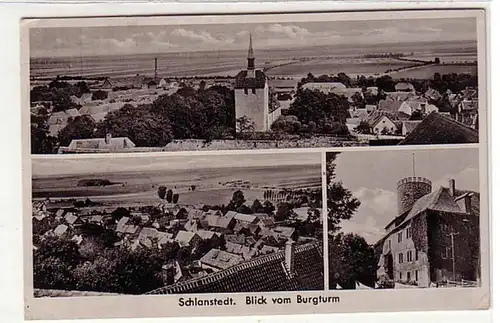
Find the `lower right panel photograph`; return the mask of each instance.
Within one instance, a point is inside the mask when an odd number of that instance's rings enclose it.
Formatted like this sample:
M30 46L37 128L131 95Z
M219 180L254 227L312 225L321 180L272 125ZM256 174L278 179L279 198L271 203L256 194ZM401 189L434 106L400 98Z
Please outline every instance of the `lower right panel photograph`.
M394 289L481 287L479 152L477 148L465 148L442 149L385 150L326 152L328 247L328 284L330 290L349 289Z

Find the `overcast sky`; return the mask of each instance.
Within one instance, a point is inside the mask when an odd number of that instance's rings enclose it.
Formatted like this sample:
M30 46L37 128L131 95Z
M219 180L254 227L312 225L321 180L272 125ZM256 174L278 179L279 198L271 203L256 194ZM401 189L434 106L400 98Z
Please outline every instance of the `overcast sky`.
M384 235L384 228L397 214L397 182L404 177L412 176L412 154L415 153L415 175L427 178L433 182L433 191L442 186L447 187L450 178L456 179L456 189L466 189L479 192L479 153L477 149L450 149L444 150L393 151L343 152L337 158L337 166L336 170L337 180L341 180L346 188L350 190L361 202L361 206L351 220L342 222L343 232L354 232L364 237L368 243L374 243Z
M115 157L110 158L96 157L81 157L77 159L71 158L34 158L32 161L32 173L34 177L57 175L98 174L111 172L142 171L180 170L200 168L243 167L273 166L280 165L284 166L291 165L318 165L318 169L321 169L321 153L304 153L298 154L282 153L266 154L211 155L199 156L146 156L142 157L130 155L123 157Z
M282 23L190 25L151 26L66 28L32 29L30 40L31 56L37 57L114 54L129 54L163 52L175 52L247 48L249 32L253 34L254 46L259 49L342 44L372 44L438 41L476 40L476 23L474 18L434 18L432 19L388 20L309 22L291 23Z

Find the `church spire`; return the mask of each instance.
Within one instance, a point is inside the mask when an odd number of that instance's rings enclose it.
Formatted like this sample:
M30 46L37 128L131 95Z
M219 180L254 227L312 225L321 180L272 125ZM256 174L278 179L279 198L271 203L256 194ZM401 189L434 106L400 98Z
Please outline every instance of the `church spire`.
M254 70L255 68L255 59L253 51L252 39L252 35L250 33L249 40L249 46L247 59L248 63L247 68L249 70Z

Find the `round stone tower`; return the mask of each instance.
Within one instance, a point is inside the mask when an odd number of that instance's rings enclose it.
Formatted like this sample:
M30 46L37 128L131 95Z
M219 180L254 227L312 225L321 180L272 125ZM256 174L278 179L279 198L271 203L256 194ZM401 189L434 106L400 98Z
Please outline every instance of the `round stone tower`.
M397 184L398 215L400 215L407 211L411 209L416 201L422 197L432 192L432 185L431 181L425 178L421 177L407 177L400 180Z

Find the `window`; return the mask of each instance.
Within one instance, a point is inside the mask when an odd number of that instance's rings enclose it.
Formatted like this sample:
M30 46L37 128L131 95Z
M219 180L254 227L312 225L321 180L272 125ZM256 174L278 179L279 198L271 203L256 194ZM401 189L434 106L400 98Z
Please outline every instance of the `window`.
M411 233L410 228L409 226L407 229L406 227L406 237L408 240L411 236Z
M407 260L408 262L412 262L412 251L410 250L411 251L407 251Z
M399 253L398 256L398 261L399 263L403 263L404 261L404 257L403 253Z
M400 272L399 275L399 279L402 280L402 272Z
M398 243L402 242L402 232L399 232L398 235Z
M245 95L249 94L248 93L248 88L245 88L244 91Z
M451 249L448 247L444 247L446 248L442 249L441 256L443 259L447 259L451 257Z
M418 281L418 270L416 270L415 273L415 281Z
M415 249L415 261L418 261L418 250Z
M256 89L254 88L252 88L252 94L256 94Z
M391 247L391 241L389 238L388 243L389 250Z
M411 279L411 273L409 272L407 272L407 281L410 281Z

